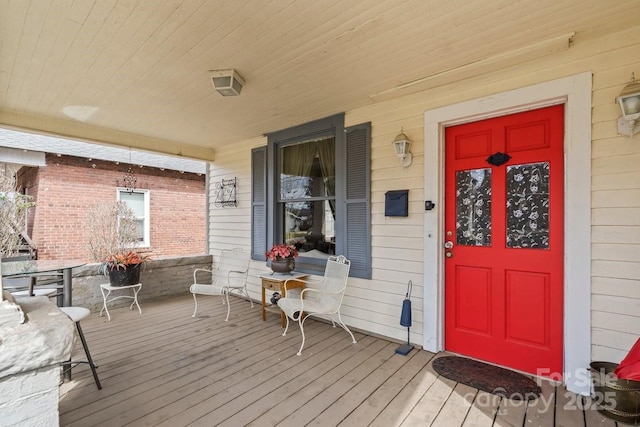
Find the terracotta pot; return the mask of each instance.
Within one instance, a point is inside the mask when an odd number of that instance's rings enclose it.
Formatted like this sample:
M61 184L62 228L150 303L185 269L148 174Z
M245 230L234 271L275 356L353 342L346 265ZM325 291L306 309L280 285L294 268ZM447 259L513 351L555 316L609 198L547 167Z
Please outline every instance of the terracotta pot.
M295 266L295 261L293 257L287 258L278 258L275 260L271 261L271 268L274 273L289 273L294 270Z
M113 269L109 270L109 281L112 286L126 286L135 284L140 283L139 280L140 272L141 268L141 264L129 265L126 269Z

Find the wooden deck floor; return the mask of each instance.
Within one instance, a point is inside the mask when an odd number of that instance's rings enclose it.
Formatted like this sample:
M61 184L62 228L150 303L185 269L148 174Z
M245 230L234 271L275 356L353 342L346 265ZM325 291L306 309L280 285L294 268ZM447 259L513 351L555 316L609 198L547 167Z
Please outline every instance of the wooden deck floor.
M590 406L585 400L549 383L543 384L544 396L528 405L482 392L438 376L431 368L432 352L414 350L407 356L395 355L396 343L357 333L358 344L353 345L345 331L320 322L308 321L307 344L302 356L295 356L301 340L296 324L286 337L281 336L279 317L271 313L265 322L261 322L259 304L250 309L248 301L233 299L231 319L224 323L226 311L219 298L200 298L199 317L191 318L193 303L191 295L142 304L143 315L125 308L111 310L112 322L94 314L82 324L92 355L99 365L98 372L104 388L98 391L86 365L75 367L72 381L61 386L60 421L62 426L270 426L335 425L354 426L598 426L609 427L617 425L593 410L578 409ZM83 351L78 347L75 354L81 360Z

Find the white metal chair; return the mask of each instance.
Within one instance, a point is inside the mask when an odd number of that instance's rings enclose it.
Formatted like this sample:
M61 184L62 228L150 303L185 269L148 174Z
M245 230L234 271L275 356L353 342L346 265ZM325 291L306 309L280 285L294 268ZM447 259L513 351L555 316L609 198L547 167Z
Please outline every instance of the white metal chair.
M343 256L330 256L327 261L324 276L317 286L312 281L296 280L305 282L305 287L301 292L299 297L285 297L278 300L278 305L286 315L287 321L283 337L287 333L290 319L298 322L302 336L302 343L297 355L301 355L305 342L304 323L310 316L316 316L330 320L334 328L336 323L350 334L354 345L356 341L353 334L341 319L340 310L347 282L351 262ZM286 290L287 284L290 279L283 284Z
M225 321L228 321L230 313L229 294L233 292L247 297L253 308L253 302L248 293L246 285L250 260L250 254L238 248L222 251L219 262L214 270L204 269L195 269L193 274L194 278L193 283L190 288L190 292L193 294L195 305L194 311L192 317L196 317L197 307L197 302L196 295L220 295L223 299L223 305L226 301L227 307L227 315ZM211 282L204 283L202 277L204 274L211 275ZM200 282L198 282L198 276L200 276Z

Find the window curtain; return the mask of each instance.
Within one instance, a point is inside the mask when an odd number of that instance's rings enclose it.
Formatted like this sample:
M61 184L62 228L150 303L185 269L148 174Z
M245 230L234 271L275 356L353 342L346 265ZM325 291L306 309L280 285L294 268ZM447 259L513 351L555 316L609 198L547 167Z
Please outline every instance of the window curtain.
M335 141L334 137L329 139L317 142L317 151L319 158L324 184L328 194L335 196L335 170L336 166L335 155ZM329 202L333 218L335 219L335 198L329 201Z
M335 153L335 138L324 139L309 141L290 146L284 148L281 169L283 174L295 177L308 177L310 176L314 158L318 157L323 178L326 193L335 196L335 170L336 166ZM330 203L333 216L335 220L335 201L331 199Z
M283 174L295 177L308 177L310 174L316 152L316 148L314 143L302 143L300 144L285 147L283 151L282 168Z

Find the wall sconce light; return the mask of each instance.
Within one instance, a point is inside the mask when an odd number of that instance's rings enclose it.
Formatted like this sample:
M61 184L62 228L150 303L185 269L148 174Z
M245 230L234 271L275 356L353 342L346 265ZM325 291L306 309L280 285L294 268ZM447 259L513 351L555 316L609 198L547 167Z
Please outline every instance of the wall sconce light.
M637 120L640 118L640 83L635 78L634 74L632 73L631 83L625 86L621 94L615 98L622 112L622 116L618 118L618 133L622 135L633 136L636 132L640 132L640 121Z
M407 167L411 165L412 159L412 155L409 150L410 148L411 142L401 129L401 133L397 135L393 142L395 152L396 156L400 159L400 163L402 167Z

